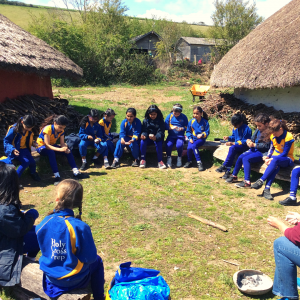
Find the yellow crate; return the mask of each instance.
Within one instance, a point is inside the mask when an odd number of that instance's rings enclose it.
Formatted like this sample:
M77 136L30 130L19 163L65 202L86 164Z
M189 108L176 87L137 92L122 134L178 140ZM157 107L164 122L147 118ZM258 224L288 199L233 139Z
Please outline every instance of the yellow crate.
M205 96L205 95L210 88L210 86L197 85L193 85L190 91L191 92L193 96Z

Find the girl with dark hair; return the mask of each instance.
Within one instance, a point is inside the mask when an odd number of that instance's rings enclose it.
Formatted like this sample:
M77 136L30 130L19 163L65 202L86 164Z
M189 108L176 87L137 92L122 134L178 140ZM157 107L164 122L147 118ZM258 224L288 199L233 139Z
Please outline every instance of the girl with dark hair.
M157 154L158 164L159 169L166 169L166 167L162 160L163 156L163 149L162 149L164 138L165 128L164 119L162 113L159 108L155 105L150 105L145 114L145 119L143 120L141 138L141 146L140 144L141 157L140 168L146 168L146 151L148 145L155 145Z
M70 165L72 169L74 178L79 179L84 178L83 174L80 173L76 165L72 152L68 149L68 145L65 144L64 137L65 132L64 131L68 123L68 119L62 115L59 116L53 115L45 119L45 120L41 126L41 130L37 142L38 146L37 151L40 155L45 156L49 158L50 165L55 177L54 181L54 185L57 185L61 180L57 165L56 158L56 154L60 154L66 156ZM60 146L56 144L59 138Z
M43 280L43 284L44 292L51 298L56 298L75 289L85 289L91 282L91 287L93 294L95 300L104 300L104 269L102 260L97 254L97 250L93 238L90 227L81 220L82 209L83 189L82 185L76 181L71 179L61 181L57 187L56 202L56 206L54 210L48 214L36 228L36 233L38 241L42 254L39 260L40 268L44 273ZM74 212L75 207L79 209L79 216L75 217Z
M31 154L31 146L37 146L33 139L34 134L33 134L32 130L36 123L35 118L31 115L26 115L20 118L16 124L10 126L4 139L4 149L5 153L11 160L14 159L18 160L20 162L20 166L18 167L17 172L18 176L20 177L26 168L29 167L31 177L36 181L40 181L40 177L36 171L36 164L34 159Z
M193 110L193 119L189 121L187 129L187 136L189 140L187 151L188 160L184 167L189 169L192 165L192 158L193 152L196 159L199 171L205 171L200 157L198 148L204 144L210 132L210 128L209 125L208 120L204 118L204 112L200 106L196 106Z
M225 179L229 178L232 165L236 155L239 155L248 150L247 140L251 138L252 134L252 130L247 124L246 116L243 114L238 113L233 115L231 119L231 124L233 125L232 136L224 136L223 138L226 142L226 146L230 146L228 154L226 159L222 166L221 166L215 170L220 173L225 172L222 178Z
M79 151L82 158L82 163L81 170L85 170L87 167L86 154L87 156L87 146L94 146L97 151L92 160L95 165L100 163L98 159L101 153L104 159L104 164L105 168L110 168L107 156L108 152L107 144L102 140L103 138L102 134L101 127L98 122L99 122L99 113L97 109L91 109L90 113L81 120L79 134L81 141L79 145Z
M285 120L272 119L269 124L268 130L270 134L271 146L267 156L264 156L263 159L268 167L266 169L262 177L255 182L250 188L259 189L263 186L265 179L266 181L266 185L262 195L269 200L274 200L270 192L270 188L275 178L281 167L284 168L294 165L294 158L293 154L294 150L294 139L292 133L288 132L288 129ZM283 205L290 204L292 203L286 199L279 204Z
M22 268L23 254L27 253L28 258L35 261L35 257L39 251L39 247L37 241L34 224L39 215L35 209L31 209L26 212L21 211L21 202L19 198L19 180L18 175L15 169L0 161L0 246L0 286L13 286L19 283Z
M251 138L246 141L247 145L249 148L249 150L240 155L237 160L235 167L232 174L225 182L232 183L237 181L237 174L244 165L244 181L236 184L237 187L242 188L250 188L251 186L250 178L251 168L251 163L257 163L263 161L263 156L267 155L267 153L270 147L270 141L266 141L266 137L270 120L269 116L263 113L261 113L255 117L254 122L257 128Z
M122 122L120 126L120 130L119 139L116 145L116 148L114 154L114 159L113 163L111 167L116 168L120 167L119 160L123 154L123 149L124 151L125 146L129 146L131 150L133 156L135 160L132 165L132 167L139 167L138 161L139 155L139 146L138 142L141 131L141 122L136 116L136 110L133 108L128 108L126 112L126 118Z
M182 155L185 138L184 134L187 128L188 122L188 118L182 112L183 108L181 104L177 103L178 104L174 104L173 108L170 114L166 117L165 122L165 130L168 130L168 136L166 140L167 165L167 166L172 168L172 160L171 153L174 145L176 144L178 154L177 161L177 167L182 167Z
M114 110L110 108L109 107L106 111L101 114L99 124L100 124L102 133L103 141L106 142L108 149L109 152L114 153L115 149L115 146L113 142L113 137L110 132L112 124L112 120L115 118L116 114Z

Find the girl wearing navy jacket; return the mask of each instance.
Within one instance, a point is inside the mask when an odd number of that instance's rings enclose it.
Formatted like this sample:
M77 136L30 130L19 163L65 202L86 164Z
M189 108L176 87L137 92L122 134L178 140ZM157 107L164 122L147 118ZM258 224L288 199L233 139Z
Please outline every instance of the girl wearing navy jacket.
M263 113L261 113L255 117L254 122L257 128L251 138L251 139L247 140L247 145L250 149L239 156L232 174L226 181L229 183L237 182L237 174L244 165L244 181L236 184L237 187L242 188L251 188L250 178L251 168L251 163L257 163L263 161L263 156L267 155L270 146L270 142L265 140L267 133L266 134L270 120L269 116Z
M140 144L141 157L140 168L146 168L146 155L147 145L155 145L157 154L158 164L159 169L166 169L166 167L162 160L163 154L162 148L164 139L165 126L163 117L162 113L159 108L155 105L151 105L147 110L145 114L145 119L143 120L141 138L141 146Z
M172 160L171 153L174 145L176 145L177 150L178 154L177 163L177 167L182 167L182 155L185 138L184 134L187 128L188 122L188 118L182 112L183 108L181 104L178 103L173 106L171 113L166 117L165 122L165 130L168 130L168 136L166 140L167 165L167 166L172 168Z
M35 125L35 118L31 115L26 115L19 119L17 123L9 127L8 131L4 139L4 150L6 155L11 159L15 159L19 161L20 165L17 170L18 177L20 177L26 168L29 167L31 177L36 181L40 181L40 177L36 171L36 164L34 159L31 154L31 146L36 145L33 141L33 134L32 130Z
M128 108L126 112L126 118L122 122L120 126L120 130L119 139L116 145L116 148L114 154L114 159L113 163L111 167L116 168L120 167L119 160L123 154L123 149L124 151L125 146L129 146L130 149L135 160L132 165L132 167L139 167L138 161L139 157L139 145L138 143L141 132L141 122L136 116L136 110L133 108Z
M100 117L100 119L99 124L101 129L102 135L101 133L102 139L102 141L106 143L109 152L114 153L115 149L115 146L113 142L113 137L111 133L110 132L112 124L113 119L115 118L116 114L114 110L110 108L108 108Z
M210 128L206 114L205 113L206 118L203 117L204 113L201 107L198 106L193 108L193 119L189 121L186 134L189 140L187 151L188 161L184 166L186 168L190 168L192 165L192 156L194 152L197 163L199 171L205 171L200 157L198 148L204 144L210 132Z
M51 298L56 298L75 289L84 289L91 281L91 286L93 294L95 300L104 300L104 271L102 259L97 254L97 250L93 238L90 227L81 220L82 209L83 189L82 185L73 179L68 179L63 181L58 185L55 209L36 226L36 232L37 238L42 254L39 260L40 269L44 272L43 281L44 292ZM79 216L74 217L74 208L79 208Z
M220 173L225 172L222 178L227 179L230 175L230 171L234 160L236 156L241 154L247 150L248 151L247 140L251 138L252 134L252 130L248 125L246 118L244 114L237 113L233 115L231 119L231 124L233 125L232 136L224 136L223 138L226 142L226 146L230 146L228 154L226 159L222 166L215 170Z
M82 163L81 170L85 170L87 167L86 154L87 156L87 147L92 146L96 148L97 152L92 159L95 165L100 163L98 159L101 153L104 159L104 168L109 168L110 167L107 156L108 152L107 144L104 142L101 127L99 123L99 112L95 109L91 109L90 113L81 120L80 125L79 136L81 140L79 144L79 151L82 158Z

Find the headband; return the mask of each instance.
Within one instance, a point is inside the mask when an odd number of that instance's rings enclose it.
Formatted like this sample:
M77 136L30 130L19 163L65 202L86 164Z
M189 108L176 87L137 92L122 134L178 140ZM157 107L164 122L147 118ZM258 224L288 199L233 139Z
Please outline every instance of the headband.
M178 110L182 111L182 108L178 106L173 106L173 110Z
M153 112L157 112L157 109L155 108L150 108L149 111L149 113Z

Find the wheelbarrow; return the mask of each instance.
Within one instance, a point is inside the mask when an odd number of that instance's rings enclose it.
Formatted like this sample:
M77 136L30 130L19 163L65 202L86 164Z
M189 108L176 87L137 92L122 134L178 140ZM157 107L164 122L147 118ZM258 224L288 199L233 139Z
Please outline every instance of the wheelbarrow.
M199 98L199 100L204 99L205 96L207 92L210 88L210 86L197 85L193 85L190 91L193 96L193 102L195 102L195 97L198 96Z

